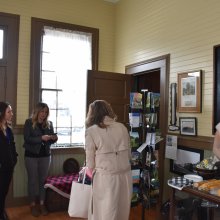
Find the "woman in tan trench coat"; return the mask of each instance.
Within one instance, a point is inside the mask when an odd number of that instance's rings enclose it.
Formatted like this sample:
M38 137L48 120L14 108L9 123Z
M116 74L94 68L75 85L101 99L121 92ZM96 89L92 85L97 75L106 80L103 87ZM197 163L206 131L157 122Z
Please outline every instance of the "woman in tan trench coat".
M132 185L131 169L130 162L131 152L129 135L127 129L123 124L116 122L116 116L111 107L110 104L103 100L97 100L90 104L86 122L87 129L86 132L85 148L86 152L86 165L93 173L93 189L89 213L88 220L128 220L129 216L131 199Z

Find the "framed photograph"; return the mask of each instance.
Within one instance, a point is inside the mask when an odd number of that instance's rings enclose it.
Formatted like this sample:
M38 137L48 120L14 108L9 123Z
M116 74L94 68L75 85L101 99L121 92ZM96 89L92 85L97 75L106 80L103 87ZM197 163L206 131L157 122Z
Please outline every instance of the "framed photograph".
M179 118L180 134L183 135L196 136L197 134L197 121L195 117L181 117Z
M201 96L202 78L202 71L200 70L198 71L183 73L179 73L178 76L178 103L177 101L178 112L195 112L199 113L202 109L201 100L202 94Z
M176 160L170 160L170 172L172 172L181 175L192 173L193 173L193 166L198 163L204 159L204 151L200 149L191 148L182 146L178 146L177 149L177 156Z

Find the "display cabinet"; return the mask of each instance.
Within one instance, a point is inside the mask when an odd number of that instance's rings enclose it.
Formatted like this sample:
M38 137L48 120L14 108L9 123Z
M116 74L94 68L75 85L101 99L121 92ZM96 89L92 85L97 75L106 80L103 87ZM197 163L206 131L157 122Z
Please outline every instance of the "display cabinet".
M132 158L131 163L132 167L133 187L132 206L136 205L141 202L143 208L142 219L144 219L144 210L157 203L159 196L159 187L158 168L157 163L158 161L156 153L158 149L157 143L160 138L158 123L157 124L159 108L160 94L151 92L146 89L142 89L141 92L136 92L130 93L129 120L129 129L131 140L132 154Z

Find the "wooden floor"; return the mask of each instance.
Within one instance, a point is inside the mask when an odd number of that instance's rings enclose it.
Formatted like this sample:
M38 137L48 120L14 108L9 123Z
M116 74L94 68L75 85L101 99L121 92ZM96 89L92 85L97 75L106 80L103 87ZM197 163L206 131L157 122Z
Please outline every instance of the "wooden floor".
M29 206L24 206L20 207L8 208L6 210L8 214L10 220L83 220L79 218L73 218L69 217L67 212L52 212L50 213L46 216L35 217L31 216ZM129 220L142 220L142 208L139 204L139 206L133 207L131 209L130 216ZM156 220L156 208L152 208L150 209L145 209L145 220Z

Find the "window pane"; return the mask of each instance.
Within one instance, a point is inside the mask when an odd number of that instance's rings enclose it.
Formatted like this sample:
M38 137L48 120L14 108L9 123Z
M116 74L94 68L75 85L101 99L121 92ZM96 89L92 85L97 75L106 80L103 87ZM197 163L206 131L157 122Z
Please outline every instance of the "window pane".
M42 88L45 89L57 89L58 79L56 72L50 71L42 71Z
M49 118L53 123L54 128L54 132L57 132L59 138L57 143L60 145L64 145L68 146L72 144L83 144L84 142L84 131L85 133L84 125L79 125L77 126L75 122L73 125L73 123L77 117L73 117L71 114L69 107L65 105L63 101L59 101L57 100L62 100L62 96L59 96L60 92L58 91L47 91L43 90L42 93L42 101L46 103L50 106L50 114Z
M58 108L57 107L57 102L56 104L57 100L57 99L56 95L57 97L57 92L55 91L47 91L43 90L42 93L42 101L48 104L49 107L50 105L50 110Z
M0 29L0 59L4 58L3 57L3 34L4 34L3 30Z
M43 37L42 68L41 74L42 100L48 104L50 108L50 120L53 121L55 130L58 134L58 145L82 144L84 143L86 108L86 94L87 70L91 68L91 35L77 32L77 33L58 30L45 29L45 33Z
M54 59L52 55L53 55L52 53L45 51L43 51L42 56L42 70L45 71L50 70L54 70L54 62L53 64L54 60Z

